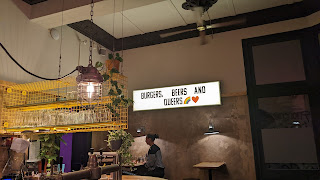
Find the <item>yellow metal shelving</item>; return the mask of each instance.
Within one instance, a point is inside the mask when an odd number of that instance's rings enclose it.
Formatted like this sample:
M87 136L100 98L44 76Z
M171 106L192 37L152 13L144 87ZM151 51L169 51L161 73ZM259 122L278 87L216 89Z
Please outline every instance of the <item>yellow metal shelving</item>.
M70 77L55 81L42 81L24 84L15 84L10 82L0 81L0 133L31 131L40 133L75 132L98 131L102 131L128 128L128 107L117 107L115 109L119 116L113 115L107 106L111 104L112 100L107 94L111 86L111 82L107 81L103 83L103 96L99 102L95 104L82 103L77 100L77 86L75 77ZM127 98L127 78L119 74L114 74L112 79L118 81L118 85L122 88L123 93Z

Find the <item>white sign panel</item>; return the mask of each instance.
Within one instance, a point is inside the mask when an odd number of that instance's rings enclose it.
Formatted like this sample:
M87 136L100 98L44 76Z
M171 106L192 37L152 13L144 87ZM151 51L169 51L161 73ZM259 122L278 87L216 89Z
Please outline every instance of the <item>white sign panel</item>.
M200 106L217 105L221 105L220 90L220 84L217 80L217 82L199 83L200 84L185 85L169 87L149 89L143 90L133 90L133 99L134 101L133 110L136 111L172 108L189 107Z

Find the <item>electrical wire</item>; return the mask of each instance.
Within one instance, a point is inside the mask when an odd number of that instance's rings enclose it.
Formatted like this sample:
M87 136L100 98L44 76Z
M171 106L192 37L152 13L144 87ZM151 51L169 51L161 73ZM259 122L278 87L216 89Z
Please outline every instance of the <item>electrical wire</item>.
M75 69L71 72L61 77L57 78L45 78L34 74L27 70L18 63L11 55L7 50L2 44L1 42L0 45L1 47L10 58L12 60L24 71L29 74L40 79L47 80L58 80L70 75L76 71L77 69L77 68Z
M62 41L63 37L62 39L63 35L62 37L63 33L63 20L64 4L64 0L62 0L62 8L61 15L62 13L61 18L61 23L62 21L61 25L61 29L60 27L61 31L60 50L59 63L58 78L62 77L61 76L61 68L62 52ZM58 97L60 97L60 82L58 85Z
M188 25L188 24L185 19L184 19L182 15L172 1L173 0L170 0L171 4L173 5L177 12L180 16L186 25Z
M124 24L123 20L124 14L123 16L124 6L124 0L122 2L122 12L121 10L122 18L122 27L121 25L122 29L122 39L121 37L122 45L121 43L122 49L121 47L122 51L121 49L122 57L121 55L122 59L124 58L123 55L124 57L123 52L124 45L123 47L124 43L123 45L124 41L123 43L124 39L124 33L123 28L124 30L123 26ZM121 64L121 74L123 74L123 61Z
M115 0L114 0L114 4L113 2L114 7L113 20L113 34L112 32L113 38L113 47L112 54L114 54L115 50L115 31L114 33L115 29L115 12L116 14L115 10L116 12L115 8L116 8Z
M209 19L210 26L212 23L212 21L208 12L207 10L207 14ZM211 30L211 37L213 40L213 32L214 32L212 27Z
M59 70L58 79L61 75L61 68L62 52L62 41L63 37L62 39L63 35L63 20L64 4L64 0L62 0L62 4L61 19L62 24L61 22L61 29L60 27L61 31L60 45L60 49L59 64Z

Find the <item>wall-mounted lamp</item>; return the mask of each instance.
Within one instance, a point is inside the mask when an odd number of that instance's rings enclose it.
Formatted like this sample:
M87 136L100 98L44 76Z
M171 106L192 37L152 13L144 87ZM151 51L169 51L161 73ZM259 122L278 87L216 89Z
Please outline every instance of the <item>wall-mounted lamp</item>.
M143 126L138 128L137 128L136 132L139 134L143 134L145 132L145 128Z
M136 135L134 136L139 137L146 135L145 134L145 127L141 126L142 127L138 127L136 130Z
M209 123L209 127L208 131L203 134L206 135L210 135L219 134L220 132L219 131L215 131L214 128L213 123Z
M299 121L293 121L292 124L294 128L301 128L301 125Z

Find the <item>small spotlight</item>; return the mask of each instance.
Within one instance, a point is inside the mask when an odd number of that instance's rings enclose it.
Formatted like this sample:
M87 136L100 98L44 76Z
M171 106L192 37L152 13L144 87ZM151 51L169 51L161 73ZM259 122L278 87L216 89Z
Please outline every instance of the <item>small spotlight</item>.
M138 128L137 131L137 133L141 133L142 130L140 129L142 128Z
M208 131L203 134L206 135L213 135L221 133L219 131L215 131L214 128L213 124L211 123L210 122Z
M140 127L135 131L139 134L145 132L145 128L143 126L141 127Z
M301 125L299 121L293 121L292 124L294 128L301 128Z

